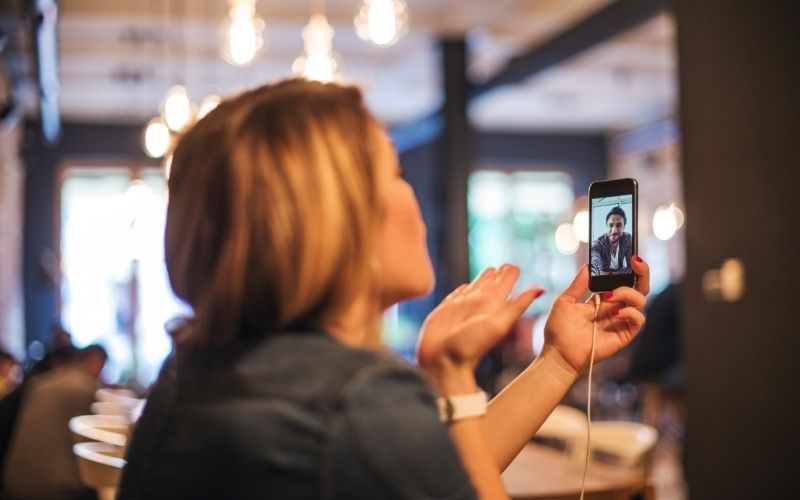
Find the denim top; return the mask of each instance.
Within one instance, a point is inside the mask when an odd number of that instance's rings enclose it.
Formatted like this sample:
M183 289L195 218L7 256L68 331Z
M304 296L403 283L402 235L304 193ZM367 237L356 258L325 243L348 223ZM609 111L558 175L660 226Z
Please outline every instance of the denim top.
M133 433L128 448L118 499L239 498L309 499L473 499L477 497L444 425L439 422L431 389L417 372L390 353L361 350L345 346L326 333L290 333L237 341L225 347L173 355L164 366Z

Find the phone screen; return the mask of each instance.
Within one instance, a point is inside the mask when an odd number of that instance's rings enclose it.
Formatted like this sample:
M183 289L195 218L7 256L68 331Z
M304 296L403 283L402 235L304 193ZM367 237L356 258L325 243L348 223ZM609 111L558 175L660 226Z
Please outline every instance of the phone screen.
M631 260L637 252L637 210L636 181L632 179L620 179L593 183L590 189L590 250L589 255L590 287L593 291L610 290L619 286L632 286L635 282L635 275L631 266Z

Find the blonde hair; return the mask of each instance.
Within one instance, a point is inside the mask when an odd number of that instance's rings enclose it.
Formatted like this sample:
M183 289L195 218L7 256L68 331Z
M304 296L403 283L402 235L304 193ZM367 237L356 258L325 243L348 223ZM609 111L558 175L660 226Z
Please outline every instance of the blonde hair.
M182 137L173 154L165 242L167 268L174 292L194 308L195 319L188 332L189 342L204 344L223 343L238 335L257 335L290 328L319 328L336 320L361 290L370 287L373 240L378 212L373 164L374 152L373 123L357 88L300 80L291 80L263 87L221 104Z

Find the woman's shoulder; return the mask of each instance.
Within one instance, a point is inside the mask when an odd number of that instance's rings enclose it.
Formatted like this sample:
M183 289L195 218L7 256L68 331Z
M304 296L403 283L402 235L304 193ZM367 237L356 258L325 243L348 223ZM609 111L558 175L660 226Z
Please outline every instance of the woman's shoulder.
M381 391L391 391L397 387L410 385L419 388L427 389L426 383L417 370L406 361L390 351L354 348L340 342L326 334L314 336L283 337L275 340L264 356L270 358L274 364L277 358L281 359L280 366L273 365L271 369L280 371L282 375L290 379L294 378L291 374L301 374L307 385L317 386L318 390L337 394L339 399L351 399L364 392Z
M340 342L324 332L288 332L255 339L243 340L221 349L193 352L178 356L176 362L177 384L187 396L196 391L204 392L204 398L218 386L227 396L235 393L260 397L283 397L297 402L339 399L376 385L412 384L425 386L423 379L411 365L391 352L354 348Z
M340 390L340 404L337 417L333 421L327 454L329 461L321 478L337 498L372 498L385 497L387 490L394 492L393 498L475 498L474 492L453 443L439 418L432 389L419 373L401 361L376 355L376 362L360 367Z
M255 344L239 362L240 365L255 369L259 367L263 370L306 370L311 373L318 371L329 373L334 372L342 372L352 376L363 371L394 369L404 371L415 371L409 364L389 351L357 348L344 344L325 332L305 333L292 332L274 335Z

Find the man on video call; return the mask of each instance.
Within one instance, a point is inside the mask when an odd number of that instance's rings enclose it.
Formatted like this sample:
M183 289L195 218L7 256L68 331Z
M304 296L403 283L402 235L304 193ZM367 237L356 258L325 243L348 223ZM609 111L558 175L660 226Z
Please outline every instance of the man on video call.
M606 217L606 224L607 232L592 242L591 254L591 271L593 275L619 274L632 272L630 265L632 253L632 238L630 233L625 232L625 227L627 223L627 216L622 208L616 206L609 211Z

